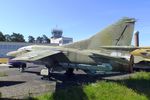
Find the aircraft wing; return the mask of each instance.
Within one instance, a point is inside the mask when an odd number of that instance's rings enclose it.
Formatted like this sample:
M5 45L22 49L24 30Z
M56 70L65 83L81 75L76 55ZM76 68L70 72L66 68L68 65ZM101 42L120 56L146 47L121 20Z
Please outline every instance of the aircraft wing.
M62 51L52 50L34 50L29 52L28 52L16 57L17 58L15 58L11 60L25 61L35 61L43 58L57 54L61 52Z

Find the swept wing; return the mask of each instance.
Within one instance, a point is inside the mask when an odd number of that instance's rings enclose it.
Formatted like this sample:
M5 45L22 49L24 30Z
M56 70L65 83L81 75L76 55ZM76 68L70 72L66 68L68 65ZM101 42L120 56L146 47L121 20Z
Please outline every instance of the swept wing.
M14 60L23 61L35 61L46 57L60 53L60 51L48 50L35 50L28 52L16 57L17 58L12 59Z

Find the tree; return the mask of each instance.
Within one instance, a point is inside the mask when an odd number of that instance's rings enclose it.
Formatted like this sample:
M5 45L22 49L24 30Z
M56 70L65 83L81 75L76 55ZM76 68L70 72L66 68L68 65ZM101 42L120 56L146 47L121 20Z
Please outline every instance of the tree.
M30 43L34 43L35 42L35 38L32 36L28 36L28 42Z
M43 35L42 38L42 43L50 43L50 39L45 35Z
M11 36L8 34L6 34L5 37L5 41L7 42L11 42Z
M0 41L5 41L5 37L1 31L0 34Z
M43 38L39 36L36 38L36 43L42 43Z
M11 36L11 42L25 42L24 36L22 34L18 33L13 33Z

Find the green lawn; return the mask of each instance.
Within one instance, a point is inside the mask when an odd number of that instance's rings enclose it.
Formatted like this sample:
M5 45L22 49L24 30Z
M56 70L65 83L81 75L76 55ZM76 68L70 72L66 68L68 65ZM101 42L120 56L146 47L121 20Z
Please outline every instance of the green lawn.
M80 86L78 86L70 88L63 90L58 90L52 94L48 93L44 95L33 98L36 100L150 100L150 72L139 72L137 73L136 73L131 77L128 79L112 81L111 80L101 81L94 83L86 85Z
M139 73L135 73L132 77L129 77L131 78L124 80L119 81L121 82L117 81L118 82L133 90L137 93L141 95L141 94L147 97L148 99L146 100L150 100L150 72L137 72Z

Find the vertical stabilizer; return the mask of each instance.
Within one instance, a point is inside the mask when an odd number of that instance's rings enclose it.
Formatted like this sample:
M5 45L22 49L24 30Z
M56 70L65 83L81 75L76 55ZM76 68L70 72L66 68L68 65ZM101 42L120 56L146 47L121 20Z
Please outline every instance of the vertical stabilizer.
M133 18L124 18L120 20L114 24L111 25L106 28L100 32L96 33L95 35L88 39L73 43L65 46L66 47L70 48L83 49L99 49L101 45L102 46L127 46L131 45L131 42L133 34L135 19Z

